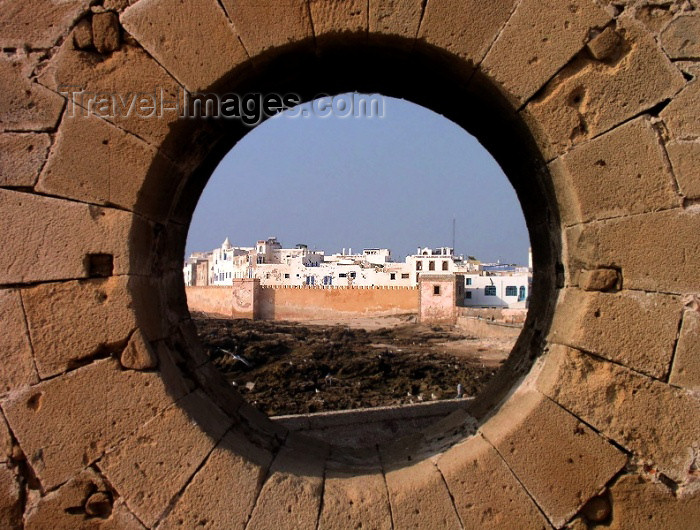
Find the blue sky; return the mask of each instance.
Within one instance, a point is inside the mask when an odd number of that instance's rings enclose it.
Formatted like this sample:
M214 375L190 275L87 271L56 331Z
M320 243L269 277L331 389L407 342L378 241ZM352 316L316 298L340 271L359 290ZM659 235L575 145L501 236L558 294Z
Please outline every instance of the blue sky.
M514 191L498 165L484 148L462 128L436 113L404 100L385 98L384 117L363 118L309 117L279 115L251 130L226 156L213 174L197 206L188 235L187 252L213 249L228 236L234 245L251 246L259 239L275 236L287 247L300 243L331 253L351 247L355 252L367 247L390 247L396 260L422 246L452 246L452 218L456 217L456 253L476 256L480 260L526 264L529 241L522 212Z

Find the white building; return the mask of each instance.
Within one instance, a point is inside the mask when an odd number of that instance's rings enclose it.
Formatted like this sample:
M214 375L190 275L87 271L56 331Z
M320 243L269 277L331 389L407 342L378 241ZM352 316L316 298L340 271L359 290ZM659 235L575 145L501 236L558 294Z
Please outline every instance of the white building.
M530 294L531 278L530 273L515 273L508 275L465 274L464 306L469 307L498 308L527 308L528 299Z

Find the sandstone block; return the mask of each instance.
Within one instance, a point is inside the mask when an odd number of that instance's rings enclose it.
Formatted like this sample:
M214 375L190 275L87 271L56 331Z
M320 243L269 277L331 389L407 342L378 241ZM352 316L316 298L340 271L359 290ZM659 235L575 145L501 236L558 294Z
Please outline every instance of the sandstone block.
M251 2L247 0L223 0L223 4L249 54L254 58L275 48L313 38L309 7L305 0L280 0L268 3Z
M4 464L10 460L12 456L13 450L13 444L12 437L4 417L1 413L0 415L0 463Z
M32 187L36 183L39 172L45 161L51 142L49 135L45 134L19 134L8 133L0 135L0 187Z
M370 40L374 37L378 38L382 36L398 36L413 40L417 35L421 21L422 11L422 0L377 0L370 2L369 8L369 30Z
M661 42L664 49L672 59L697 59L700 55L700 15L696 12L689 13L680 15L670 22L661 33Z
M586 291L599 291L603 292L610 291L616 291L621 289L622 279L620 272L614 269L610 269L602 268L603 269L587 270L581 271L579 278L579 286Z
M700 426L697 421L700 410L700 402L686 392L603 360L595 359L578 351L561 346L553 346L537 382L538 388L558 403L606 436L634 453L653 470L661 472L680 484L686 482L693 472L694 451L700 436Z
M457 56L470 62L473 67L479 64L513 11L517 2L513 0L502 0L487 3L476 0L463 0L457 1L440 0L428 2L425 7L425 12L420 27L418 37L428 44L440 47L453 53Z
M700 341L700 313L696 310L689 310L684 313L683 321L677 345L669 382L674 385L678 385L691 390L700 391Z
M499 85L508 99L517 107L523 104L533 95L563 66L572 59L575 54L581 50L588 40L590 31L595 28L603 28L610 20L610 16L592 2L581 0L565 3L557 1L523 0L519 4L486 56L480 68L485 74Z
M92 24L90 18L83 18L76 26L73 33L73 38L74 44L77 49L86 49L93 46Z
M232 416L236 415L244 399L232 386L225 378L219 369L211 363L207 363L196 370L194 374L195 379L204 391L223 411Z
M678 297L660 294L628 291L617 293L584 292L577 289L566 289L560 297L550 333L550 341L591 352L656 378L663 379L668 375L675 345L682 308L682 303Z
M301 529L316 528L322 493L324 460L299 450L283 447L277 455L271 466L269 473L260 493L246 528L250 530L291 527Z
M677 497L663 484L646 482L642 477L633 475L624 475L610 489L613 508L613 518L608 528L619 530L630 528L641 530L657 530L661 528L693 528L700 519L700 499L697 494Z
M566 266L572 284L578 283L577 275L580 270L600 268L619 268L622 272L625 288L672 293L695 292L700 284L700 272L694 264L700 261L700 247L697 236L700 231L700 212L694 209L681 210L677 209L591 223L564 230Z
M19 291L12 289L0 289L0 320L3 324L3 331L0 335L0 395L8 392L36 382L37 377L21 298Z
M498 451L513 472L555 527L561 527L623 467L627 460L626 456L598 434L576 418L536 391L521 391L509 399L499 412L481 427L482 434Z
M0 465L0 525L4 528L12 529L17 528L23 528L22 519L23 505L22 507L23 489L13 471L4 465Z
M28 75L31 70L31 66L26 59L12 58L3 54L0 58L0 91L3 95L0 105L0 131L48 131L55 128L64 105L63 98L29 79Z
M244 529L264 480L268 468L272 459L271 453L258 447L233 428L221 441L212 452L207 461L190 482L167 517L159 524L159 528L167 529L176 528L192 528L200 524L213 529Z
M590 53L595 59L600 61L608 59L614 56L618 49L621 43L621 38L612 27L607 27L602 32L591 39L587 44L587 48Z
M156 220L162 220L167 216L180 176L171 162L158 152L154 147L95 116L66 116L63 120L53 149L36 187L38 191L103 205L112 204L146 215Z
M114 451L108 454L97 464L113 486L124 495L127 504L136 516L148 527L152 527L160 518L171 500L187 483L221 437L231 425L231 421L200 392L196 391L182 399L163 413L144 425Z
M157 365L157 358L148 340L140 329L136 329L129 340L128 344L122 353L120 359L120 363L124 368L138 370L147 370L154 369Z
M391 505L394 526L400 528L461 528L460 522L448 490L440 472L432 461L428 459L409 466L400 468L387 472L385 476Z
M50 48L67 32L72 24L81 14L89 9L90 0L29 0L20 2L5 0L0 3L0 25L3 29L0 39L0 47L5 48Z
M660 115L667 127L671 139L684 140L690 140L700 138L700 67L695 67L685 69L690 71L695 78L688 82L681 92L677 94Z
M464 528L495 529L522 527L537 529L549 528L549 523L543 516L528 494L493 447L480 436L476 435L450 449L441 456L437 463L452 496Z
M388 495L383 475L379 472L364 474L355 474L339 471L328 471L324 485L323 504L318 528L323 530L330 529L343 530L349 528L368 528L390 530L392 526Z
M690 199L696 199L700 198L700 141L672 141L666 144L666 148L673 167L674 174L678 183L681 194Z
M35 473L45 488L51 488L69 479L77 472L101 457L104 452L173 402L157 373L122 371L117 361L106 359L10 395L1 404L8 422Z
M366 37L368 30L368 2L361 0L338 0L334 1L320 0L309 0L309 5L315 36L318 42L323 42L332 37L341 34L353 34L362 38Z
M113 277L107 279L43 284L23 291L23 297L32 344L34 348L35 360L40 377L46 378L79 366L82 361L96 355L103 355L110 351L121 352L136 326L136 315L130 307L131 298L127 288L128 277Z
M121 17L122 25L161 64L190 91L200 91L212 86L226 76L231 71L247 62L248 57L225 13L216 0L193 0L186 2L174 0L142 0L125 10ZM216 42L215 53L207 43Z
M642 113L675 94L682 88L685 82L681 74L661 51L652 36L638 23L628 19L619 20L617 32L623 38L619 50L609 58L600 62L582 54L564 68L549 82L540 95L533 99L521 113L533 131L546 159L552 159L585 140L597 136L629 118Z
M564 224L570 224L658 210L680 205L680 198L675 191L673 177L665 157L665 153L656 132L647 118L639 118L574 149L548 165L552 174L561 217Z
M107 11L108 12L98 13L94 14L92 18L92 38L93 44L99 53L106 54L110 53L118 49L120 45L120 32L119 21L116 13Z

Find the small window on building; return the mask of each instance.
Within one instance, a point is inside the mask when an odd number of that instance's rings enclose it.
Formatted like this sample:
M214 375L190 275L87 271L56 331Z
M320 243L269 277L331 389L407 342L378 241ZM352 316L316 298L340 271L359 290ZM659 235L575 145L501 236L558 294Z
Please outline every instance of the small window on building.
M444 271L448 271L449 267L449 265L448 261L443 261L442 264L442 270Z
M421 271L422 269L422 261L416 261L416 271Z
M438 285L434 285L433 288L433 294L436 295L440 295L440 286Z
M390 280L396 280L396 274L394 273L390 273Z
M506 293L505 291L506 296L517 296L518 292L517 287L515 286L506 286Z
M473 292L469 291L465 293L465 299L471 299L472 297L472 293Z
M285 273L284 276L285 279L289 279L290 278L290 274L289 273Z
M466 278L466 285L472 285L472 278Z
M407 273L402 273L401 276L402 279L409 279L410 275Z
M346 278L347 276L347 274L345 273L340 273L337 275L341 278Z
M458 285L458 295L460 295L461 296L463 291L463 287L462 285Z
M485 296L496 296L496 286L492 285L485 287Z
M435 262L431 260L430 262L429 260L429 269L430 271L434 271L435 269Z

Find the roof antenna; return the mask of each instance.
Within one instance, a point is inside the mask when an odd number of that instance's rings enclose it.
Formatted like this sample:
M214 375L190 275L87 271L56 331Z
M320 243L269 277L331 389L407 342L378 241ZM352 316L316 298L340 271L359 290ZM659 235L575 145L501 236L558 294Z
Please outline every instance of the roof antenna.
M456 226L456 218L457 217L453 216L452 231L452 246L453 254L455 254L455 246Z

